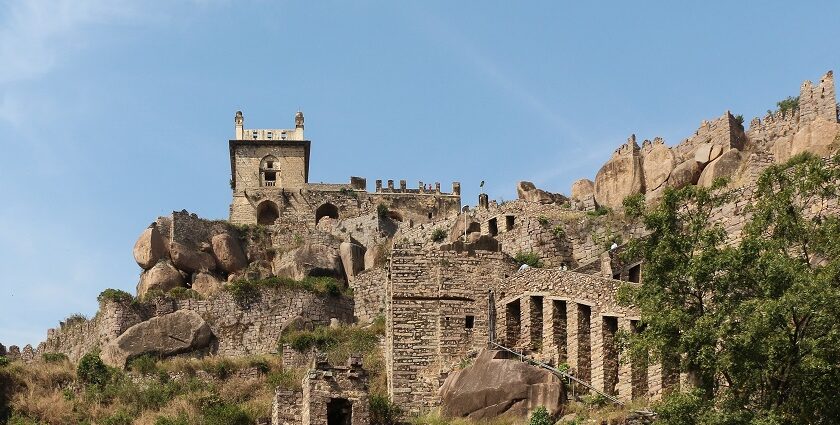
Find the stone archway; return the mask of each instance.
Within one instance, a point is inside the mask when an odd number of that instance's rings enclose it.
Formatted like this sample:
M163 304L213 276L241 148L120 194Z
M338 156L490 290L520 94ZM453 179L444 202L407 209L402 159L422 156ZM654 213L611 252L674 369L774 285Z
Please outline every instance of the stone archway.
M261 225L273 225L279 217L279 208L274 202L270 201L262 201L257 207L257 223Z
M334 220L338 220L339 216L338 208L334 205L330 203L325 203L316 209L316 215L315 219L316 225L323 217L329 217Z

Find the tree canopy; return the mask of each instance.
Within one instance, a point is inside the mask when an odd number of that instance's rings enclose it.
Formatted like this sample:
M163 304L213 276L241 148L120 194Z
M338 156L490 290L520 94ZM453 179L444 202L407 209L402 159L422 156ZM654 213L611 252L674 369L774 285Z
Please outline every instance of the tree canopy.
M761 174L751 194L727 189L725 181L719 181L711 188L692 186L677 190L668 189L658 204L646 207L640 197L626 199L625 213L642 221L649 235L629 242L625 256L645 258L643 284L622 288L621 301L639 307L643 332L628 336L627 348L632 357L678 363L695 389L668 397L659 408L661 422L677 424L812 424L835 423L840 416L840 405L835 400L840 391L840 226L838 199L840 195L840 160L827 161L804 153L784 164L771 166ZM748 218L741 234L727 233L720 215L731 213L732 201L750 199L742 213Z

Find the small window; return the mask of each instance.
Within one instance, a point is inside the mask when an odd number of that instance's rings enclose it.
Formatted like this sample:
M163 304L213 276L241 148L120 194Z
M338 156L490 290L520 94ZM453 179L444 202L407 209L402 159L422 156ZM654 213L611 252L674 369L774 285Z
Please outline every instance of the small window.
M272 172L266 172L265 175L265 180L268 181L276 181L276 173Z
M281 133L281 139L284 140L286 139L286 132L284 131L282 132Z
M613 279L618 280L620 280L621 276L620 273L615 273L617 274L613 274Z
M428 215L428 219L432 219L433 215L432 212L429 212Z
M467 315L465 318L465 329L473 329L474 325L474 316L470 315Z
M267 139L272 139L273 134L272 131L268 131L267 134Z
M506 226L505 231L509 231L513 229L515 224L515 217L511 215L507 215L509 216L506 216Z
M252 137L253 139L257 139L258 137L258 131L252 131Z
M266 167L266 168L271 169L275 168L273 166L273 161L268 161Z
M498 227L497 220L498 219L494 218L490 220L489 220L488 224L489 234L492 236L497 236L498 234Z
M641 264L637 264L629 269L629 273L628 280L631 282L636 283L640 283L641 281Z

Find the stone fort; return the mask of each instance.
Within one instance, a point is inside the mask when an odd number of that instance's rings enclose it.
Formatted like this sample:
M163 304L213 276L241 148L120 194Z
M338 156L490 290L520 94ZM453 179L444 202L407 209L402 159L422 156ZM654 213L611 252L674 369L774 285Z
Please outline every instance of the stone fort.
M527 182L517 184L518 200L498 203L481 194L476 207L462 209L459 183L453 183L451 192L442 192L439 183L408 186L406 181L378 180L369 193L365 178L351 177L348 183L310 183L309 168L311 142L304 137L304 114L296 113L294 129L245 129L243 113L236 112L234 138L229 141L232 197L229 220L206 220L184 211L158 218L143 231L133 250L141 271L136 294L153 300L139 305L105 299L94 319L61 324L37 347L11 348L8 354L31 361L41 352L62 352L74 360L99 347L113 366L125 366L125 359L148 352L232 355L279 353L291 363L312 365L301 392L277 391L273 423L331 424L326 409L335 398L355 423L362 423L367 414L365 373L357 358L344 366L332 366L303 353L279 352L275 341L291 324L370 323L383 316L387 333L382 341L389 397L408 412L418 413L444 405L455 382L467 374L462 368L465 359L478 359L494 342L552 366L563 366L584 385L571 391L600 392L623 402L657 398L684 385L678 357L644 365L624 360L615 340L618 332L639 332L639 312L616 301L619 286L644 282L644 258L627 263L620 261L621 241L645 235L641 225L621 218L621 199L638 193L654 203L666 188L711 184L718 177L728 177L740 195L714 213L732 242L740 238L757 173L802 151L827 157L840 147L840 122L832 72L826 73L818 83L802 83L797 108L776 111L748 122L726 111L720 117L702 122L696 132L670 148L660 137L637 144L635 134L620 146L592 179L575 181L568 196L542 190ZM223 289L238 280L277 277L300 278L329 275L353 290L351 295L332 296L291 288L269 291L243 305ZM558 408L570 394L550 392L551 381L517 382L527 396L456 413L461 417L530 409L539 404ZM188 340L176 347L128 346L124 343L155 321L168 321L193 324L211 337ZM176 300L153 295L185 287L197 292L201 298ZM542 267L522 268L515 258L524 252L538 257ZM502 361L495 356L481 365Z

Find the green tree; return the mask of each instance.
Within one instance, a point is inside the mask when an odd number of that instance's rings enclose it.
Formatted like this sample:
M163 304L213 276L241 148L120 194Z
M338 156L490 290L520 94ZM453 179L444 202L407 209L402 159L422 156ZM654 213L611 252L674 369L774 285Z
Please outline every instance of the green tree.
M711 221L713 210L731 196L719 187L710 190L694 187L666 191L662 202L651 209L635 208L651 235L631 242L628 255L643 255L646 260L643 285L623 288L622 301L635 303L641 311L644 332L629 339L631 357L648 351L661 359L670 356L682 359L681 365L698 388L689 395L674 395L661 407L663 423L698 423L813 424L834 423L840 415L840 405L834 401L840 390L840 247L840 222L835 211L840 192L840 170L814 156L800 155L783 165L769 167L758 180L748 212L751 216L737 244L727 243L721 224Z
M546 408L542 406L535 409L532 413L529 420L529 425L552 425L553 421Z

